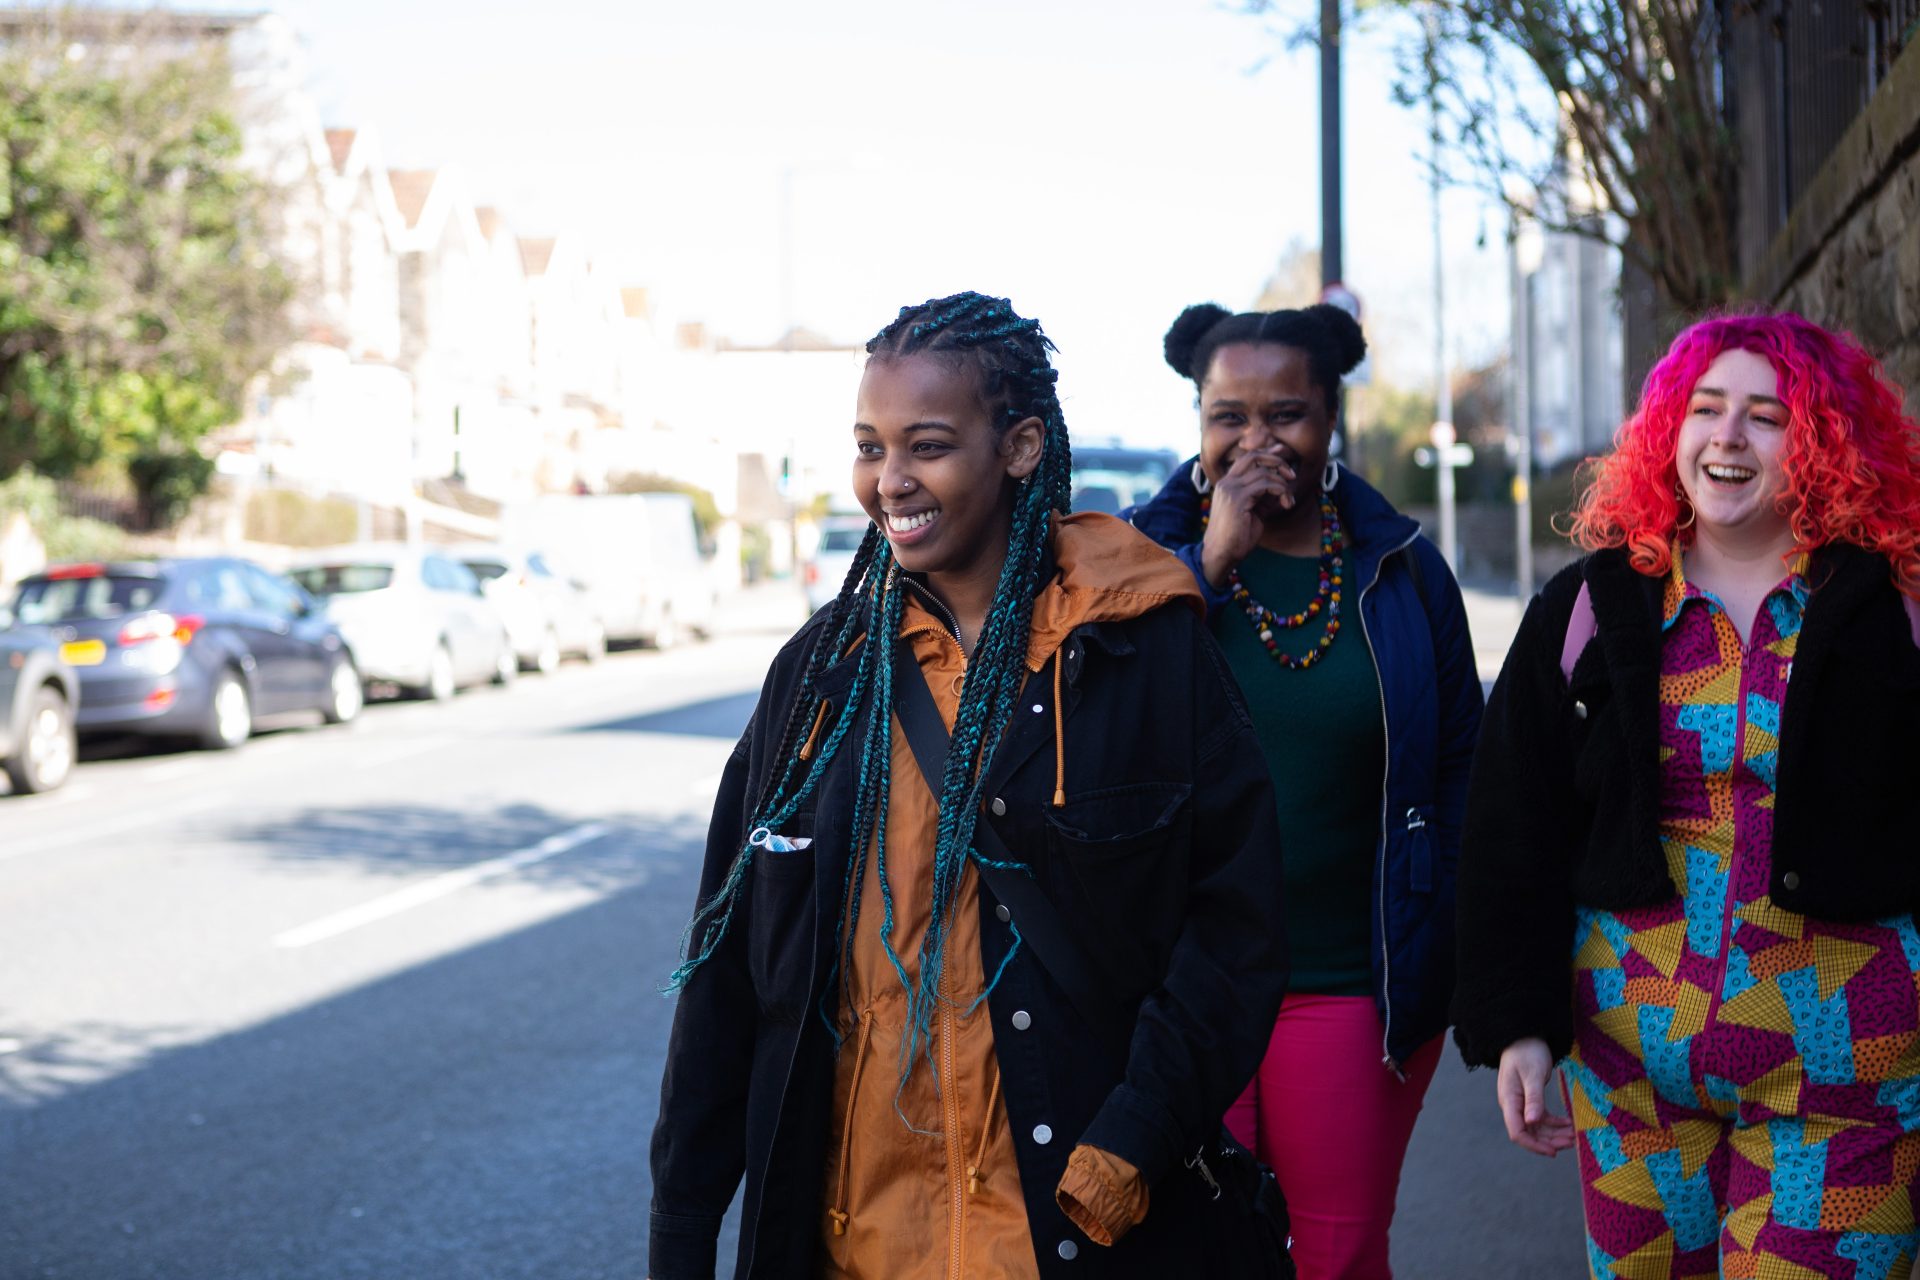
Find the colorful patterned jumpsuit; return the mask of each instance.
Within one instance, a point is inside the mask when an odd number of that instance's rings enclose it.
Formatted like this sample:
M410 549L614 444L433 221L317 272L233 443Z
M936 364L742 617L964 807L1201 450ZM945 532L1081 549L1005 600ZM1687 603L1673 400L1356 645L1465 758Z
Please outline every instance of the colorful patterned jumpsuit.
M1907 1278L1917 1257L1914 1194L1920 1148L1920 942L1911 913L1850 925L1810 919L1775 906L1768 897L1779 720L1809 589L1796 571L1767 596L1746 646L1718 600L1684 581L1678 556L1665 591L1661 693L1662 843L1680 900L1619 912L1580 908L1575 934L1576 1043L1562 1069L1578 1137L1593 1277Z

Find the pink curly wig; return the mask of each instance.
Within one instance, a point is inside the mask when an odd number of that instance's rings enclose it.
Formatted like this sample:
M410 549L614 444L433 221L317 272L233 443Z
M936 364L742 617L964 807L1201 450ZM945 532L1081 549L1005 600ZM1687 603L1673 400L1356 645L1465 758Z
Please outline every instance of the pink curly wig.
M1638 410L1616 433L1612 453L1586 461L1592 478L1570 519L1570 534L1586 550L1624 546L1635 569L1652 577L1668 572L1680 514L1676 443L1693 389L1714 360L1729 349L1748 350L1771 361L1790 417L1781 462L1787 485L1779 507L1789 521L1798 553L1833 543L1852 543L1887 557L1900 590L1920 599L1920 426L1904 415L1900 393L1887 381L1877 361L1849 335L1826 330L1791 312L1767 315L1729 314L1706 319L1685 329L1647 376Z

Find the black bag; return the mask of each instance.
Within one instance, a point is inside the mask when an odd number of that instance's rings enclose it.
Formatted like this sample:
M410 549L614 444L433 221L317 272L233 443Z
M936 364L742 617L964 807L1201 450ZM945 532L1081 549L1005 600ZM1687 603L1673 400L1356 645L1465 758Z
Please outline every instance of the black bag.
M1205 1183L1212 1200L1233 1220L1232 1237L1243 1243L1236 1249L1243 1261L1249 1252L1257 1254L1267 1280L1294 1280L1295 1268L1290 1255L1290 1220L1281 1188L1272 1170L1234 1139L1224 1127L1212 1147L1202 1147L1186 1160L1186 1167Z
M1211 1243L1231 1249L1236 1270L1256 1255L1266 1280L1293 1280L1295 1269L1290 1256L1290 1225L1283 1194L1274 1174L1222 1127L1217 1138L1185 1159L1186 1172L1199 1182L1199 1198L1213 1202L1231 1222L1223 1222ZM1043 967L1093 1025L1099 1025L1110 1002L1102 993L1094 966L1065 927L1051 901L1032 879L1016 871L982 866L984 883L1021 919L1021 935ZM897 643L893 659L894 709L927 785L939 795L951 739L907 640ZM1004 863L1018 862L984 816L975 825L975 844L989 860Z

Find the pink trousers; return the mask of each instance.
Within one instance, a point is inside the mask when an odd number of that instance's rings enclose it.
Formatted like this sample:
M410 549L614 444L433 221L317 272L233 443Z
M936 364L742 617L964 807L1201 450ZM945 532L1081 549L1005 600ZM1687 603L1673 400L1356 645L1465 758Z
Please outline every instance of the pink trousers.
M1401 1170L1410 1137L1440 1056L1443 1037L1435 1037L1402 1066L1408 1077L1404 1083L1382 1065L1382 1023L1370 997L1291 995L1286 997L1261 1068L1224 1118L1234 1137L1274 1168L1288 1204L1299 1280L1390 1280L1389 1233Z

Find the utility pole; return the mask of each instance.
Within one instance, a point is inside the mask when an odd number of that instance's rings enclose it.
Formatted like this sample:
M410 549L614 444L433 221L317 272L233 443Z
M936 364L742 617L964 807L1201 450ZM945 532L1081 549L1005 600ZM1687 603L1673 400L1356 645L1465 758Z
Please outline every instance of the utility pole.
M1518 213L1510 213L1508 240L1510 275L1510 376L1509 417L1514 473L1512 484L1516 546L1516 595L1522 602L1531 598L1535 586L1531 536L1532 530L1531 473L1532 468L1531 373L1531 305L1528 282L1521 268Z
M1432 429L1433 445L1442 457L1437 473L1440 549L1449 566L1458 572L1455 501L1454 466L1447 464L1446 454L1456 442L1451 389L1447 362L1440 175L1441 138L1437 67L1439 31L1437 9L1429 7L1426 15L1431 147L1430 193L1432 208L1436 420Z
M1341 90L1340 75L1341 0L1321 0L1319 45L1320 65L1321 249L1320 256L1322 295L1344 282L1342 210ZM1344 388L1336 419L1336 433L1330 447L1333 457L1344 456L1350 466L1358 460L1347 425Z
M1321 252L1320 258L1322 287L1344 282L1342 223L1342 186L1340 57L1341 21L1340 0L1321 0L1319 51L1320 55Z

